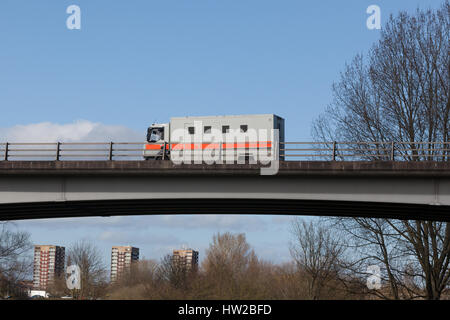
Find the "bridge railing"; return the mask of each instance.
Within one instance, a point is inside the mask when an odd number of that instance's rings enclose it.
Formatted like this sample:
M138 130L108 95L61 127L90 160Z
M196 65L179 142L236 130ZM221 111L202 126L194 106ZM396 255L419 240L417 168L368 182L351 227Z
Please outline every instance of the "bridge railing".
M331 141L329 142L281 142L280 152L284 153L286 160L303 160L346 161L371 161L375 160L382 161L417 161L421 160L438 161L450 161L450 142L341 142Z
M0 160L18 161L23 160L47 160L51 161L78 160L118 160L122 159L138 160L142 160L143 148L144 142L57 142L53 143L0 143Z
M450 142L340 142L331 141L327 142L280 142L280 154L286 160L302 160L343 161L371 161L375 160L384 161L450 161ZM43 160L53 161L76 160L143 160L144 149L148 142L62 142L40 143L20 143L16 142L10 143L0 143L0 161Z

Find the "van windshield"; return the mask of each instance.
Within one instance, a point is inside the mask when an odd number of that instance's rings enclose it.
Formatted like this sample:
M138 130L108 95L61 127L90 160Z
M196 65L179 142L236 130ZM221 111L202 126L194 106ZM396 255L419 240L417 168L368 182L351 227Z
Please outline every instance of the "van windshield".
M164 128L149 128L148 132L147 139L149 142L156 142L161 140L164 138L163 131L164 133Z

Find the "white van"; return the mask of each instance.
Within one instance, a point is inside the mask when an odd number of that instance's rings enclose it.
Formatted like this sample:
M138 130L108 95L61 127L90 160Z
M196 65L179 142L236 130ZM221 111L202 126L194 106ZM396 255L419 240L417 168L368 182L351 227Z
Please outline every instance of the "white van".
M279 142L284 142L284 119L274 114L258 114L254 115L241 115L174 117L170 119L170 123L153 124L148 128L147 137L148 142L145 146L143 155L146 160L164 160L181 154L185 157L203 156L206 152L219 155L221 159L231 155L232 159L257 159L256 153L264 149L270 152L276 136L274 132L278 133L277 146L280 146ZM281 160L283 153L279 153Z

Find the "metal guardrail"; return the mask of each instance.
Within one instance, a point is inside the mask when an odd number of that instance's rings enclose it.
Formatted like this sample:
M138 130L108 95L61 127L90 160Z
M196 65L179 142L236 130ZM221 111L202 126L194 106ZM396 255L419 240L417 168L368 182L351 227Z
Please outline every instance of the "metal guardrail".
M450 161L450 142L340 142L333 141L329 142L280 142L280 156L287 160L310 160L341 161L352 160L369 161L373 160L390 161L416 161L420 160L439 161ZM143 160L144 146L152 143L144 142L65 142L43 143L7 143L0 143L0 161L41 160L55 161L74 160ZM152 144L163 146L164 144ZM172 148L169 143L169 151Z
M127 158L140 158L136 160L142 160L143 147L146 142L66 142L44 143L18 143L0 143L0 161L29 160L47 160L51 161L74 160L86 159L87 160L114 160Z
M375 160L384 161L417 161L421 160L438 161L450 161L450 142L340 142L332 141L330 142L289 142L279 143L283 146L280 150L288 160L294 158L305 158L321 160L342 161L350 160L371 161Z

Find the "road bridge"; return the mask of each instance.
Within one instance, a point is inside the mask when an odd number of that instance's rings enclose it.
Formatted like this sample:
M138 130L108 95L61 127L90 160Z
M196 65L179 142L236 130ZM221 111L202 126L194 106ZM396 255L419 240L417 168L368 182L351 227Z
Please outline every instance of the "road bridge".
M450 162L438 161L281 161L278 174L271 176L260 176L260 166L255 164L217 164L213 165L189 164L176 165L170 161L0 161L0 220L93 216L162 214L266 214L374 217L409 219L422 219L450 221Z

